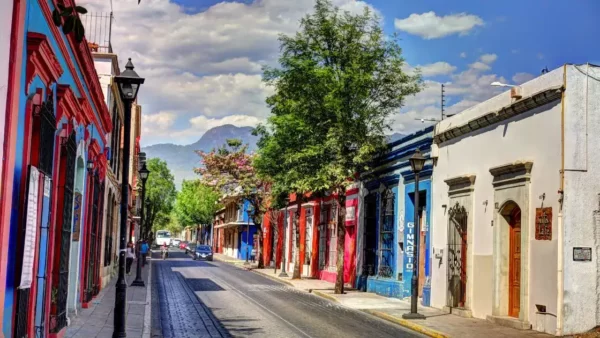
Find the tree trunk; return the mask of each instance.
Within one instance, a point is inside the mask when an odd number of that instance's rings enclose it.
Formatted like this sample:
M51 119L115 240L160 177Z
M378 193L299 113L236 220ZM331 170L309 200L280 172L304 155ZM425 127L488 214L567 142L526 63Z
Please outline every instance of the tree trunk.
M257 267L257 268L262 269L264 268L263 255L263 250L262 252L263 244L263 235L262 228L261 226L257 226L257 236L258 236L256 252L256 258L258 262Z
M344 188L340 188L338 191L338 202L337 207L338 211L337 216L337 273L334 294L344 294L344 262L345 240L345 214L346 210L345 206L346 202L346 192Z

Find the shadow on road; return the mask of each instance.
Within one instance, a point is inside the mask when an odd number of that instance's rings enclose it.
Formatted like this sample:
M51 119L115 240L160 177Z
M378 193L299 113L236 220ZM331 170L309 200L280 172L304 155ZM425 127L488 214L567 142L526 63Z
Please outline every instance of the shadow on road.
M178 258L187 256L182 252L176 252L171 259L164 260L160 259L152 260L152 338L169 337L231 337L255 335L263 331L262 328L247 325L256 320L240 317L231 319L219 320L211 309L197 296L196 292L226 291L209 278L186 278L179 272L172 269L182 267L217 267L211 263L182 259Z

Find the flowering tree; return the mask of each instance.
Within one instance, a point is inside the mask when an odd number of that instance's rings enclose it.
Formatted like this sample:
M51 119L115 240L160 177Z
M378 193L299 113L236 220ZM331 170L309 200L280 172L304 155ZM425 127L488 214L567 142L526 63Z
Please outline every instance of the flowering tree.
M258 242L257 255L257 259L260 269L264 266L261 249L263 240L262 219L266 209L265 202L268 189L267 181L258 177L253 166L256 155L247 151L248 146L242 144L241 140L235 139L228 139L226 145L208 152L197 151L197 154L202 158L201 162L203 166L195 169L195 172L200 175L202 183L211 187L225 196L238 198L241 200L248 200L251 206L250 216L257 228Z

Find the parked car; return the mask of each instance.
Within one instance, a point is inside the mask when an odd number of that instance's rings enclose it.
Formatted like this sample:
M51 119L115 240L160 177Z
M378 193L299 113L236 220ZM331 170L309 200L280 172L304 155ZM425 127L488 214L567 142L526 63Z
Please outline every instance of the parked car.
M194 253L196 249L196 243L188 243L185 248L185 250L186 254L190 253Z
M180 241L179 245L179 249L184 250L185 250L188 243L188 241Z
M181 241L181 239L172 239L171 244L173 246L178 247Z
M196 260L202 260L213 261L213 254L212 247L208 245L198 245L196 248L193 259Z

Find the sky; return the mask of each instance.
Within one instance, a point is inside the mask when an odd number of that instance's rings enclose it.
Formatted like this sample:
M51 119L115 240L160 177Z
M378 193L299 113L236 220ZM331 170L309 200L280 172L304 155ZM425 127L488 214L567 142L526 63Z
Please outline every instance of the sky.
M139 101L143 106L141 142L143 146L159 143L189 144L198 140L206 130L219 125L253 126L267 119L269 112L264 99L273 92L261 82L262 66L277 66L279 34L292 34L298 30L299 19L313 10L314 0L141 0L141 5L132 0L110 0L78 0L92 13L113 11L115 19L112 29L112 44L122 68L130 56L137 71L146 81L139 94ZM600 26L594 22L600 14L600 0L586 0L570 2L560 0L494 1L466 0L393 0L331 0L342 9L357 13L367 6L377 12L387 35L397 34L408 72L420 67L426 88L420 93L407 99L405 104L391 119L392 132L409 133L428 126L419 119L440 118L440 86L446 84L446 113L454 114L496 95L506 89L489 86L494 81L510 84L520 84L540 75L542 68L554 69L565 63L600 63Z

